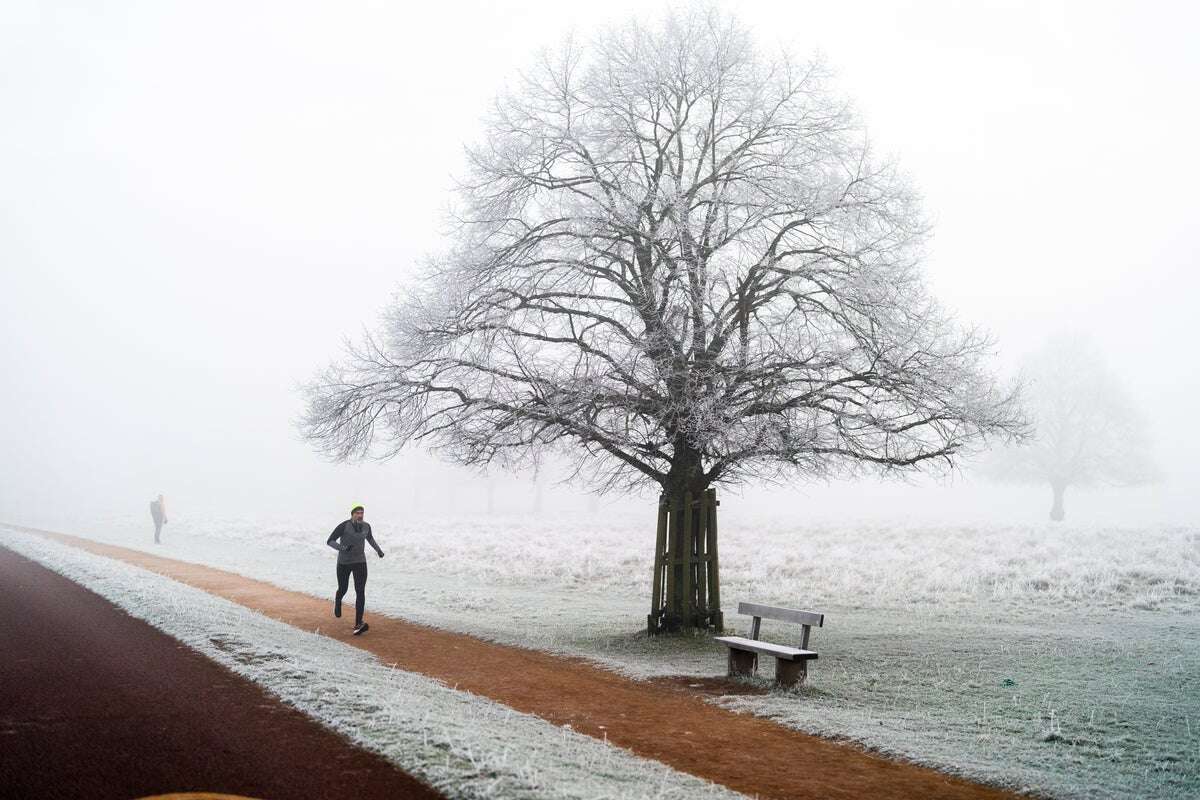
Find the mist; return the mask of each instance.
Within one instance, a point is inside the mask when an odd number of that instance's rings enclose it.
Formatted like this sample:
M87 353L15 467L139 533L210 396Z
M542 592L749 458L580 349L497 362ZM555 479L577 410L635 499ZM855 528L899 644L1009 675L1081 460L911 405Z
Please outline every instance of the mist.
M357 502L390 519L447 513L593 512L599 508L652 518L651 497L589 499L584 485L561 485L563 469L548 463L540 475L471 472L413 448L388 463L325 464L297 434L301 385L376 321L423 256L442 247L448 194L489 103L540 48L641 11L641 4L451 3L413 9L372 4L106 4L91 8L17 1L0 12L0 447L0 520L29 523L54 517L139 510L161 491L179 516L200 509L244 516L296 515L323 531ZM936 228L924 269L934 294L960 321L989 329L996 341L996 371L1012 375L1023 358L1062 331L1085 335L1095 344L1145 418L1162 480L1138 489L1093 489L1074 498L1070 520L1096 522L1195 521L1200 485L1191 455L1200 445L1191 413L1200 376L1193 351L1198 252L1194 236L1200 112L1190 98L1200 76L1200 58L1190 38L1198 12L1171 4L840 4L834 8L751 2L737 9L763 45L824 54L882 152L893 153L920 190ZM792 520L852 518L1043 520L1050 502L1044 489L995 486L972 472L969 460L962 471L924 479L742 488L731 501Z

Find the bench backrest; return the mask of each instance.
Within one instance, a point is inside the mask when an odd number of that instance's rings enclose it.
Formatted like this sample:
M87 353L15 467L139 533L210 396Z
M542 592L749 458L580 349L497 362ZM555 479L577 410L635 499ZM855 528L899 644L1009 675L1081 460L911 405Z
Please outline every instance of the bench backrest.
M753 617L750 639L758 640L762 618L790 622L802 625L802 632L801 649L807 649L811 626L822 627L824 615L819 613L758 604L741 602L738 606L738 613Z

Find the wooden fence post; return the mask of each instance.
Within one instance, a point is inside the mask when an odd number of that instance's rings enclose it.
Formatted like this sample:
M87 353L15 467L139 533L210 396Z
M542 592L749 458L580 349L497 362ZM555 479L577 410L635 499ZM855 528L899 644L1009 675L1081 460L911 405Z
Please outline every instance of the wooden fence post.
M719 505L715 489L706 490L707 522L706 530L707 546L708 620L708 624L717 631L723 631L723 614L721 609L719 575L717 509Z
M650 634L658 633L662 622L661 618L664 612L664 574L667 568L667 537L669 509L665 495L660 497L658 508L658 514L653 579L651 610L648 616L647 627Z
M698 520L693 507L693 495L688 491L684 496L682 523L679 532L679 574L681 579L679 611L680 625L694 626L696 613L693 578L694 552L694 543L695 539L694 524Z

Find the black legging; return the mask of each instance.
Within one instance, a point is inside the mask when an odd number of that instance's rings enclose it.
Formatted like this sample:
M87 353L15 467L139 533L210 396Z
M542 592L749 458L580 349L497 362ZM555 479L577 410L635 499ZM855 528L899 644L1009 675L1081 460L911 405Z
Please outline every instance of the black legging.
M336 598L340 604L348 590L348 578L353 574L356 597L355 604L356 613L355 622L356 627L362 623L365 604L365 589L368 573L366 561L349 564L337 563L337 576L338 588Z

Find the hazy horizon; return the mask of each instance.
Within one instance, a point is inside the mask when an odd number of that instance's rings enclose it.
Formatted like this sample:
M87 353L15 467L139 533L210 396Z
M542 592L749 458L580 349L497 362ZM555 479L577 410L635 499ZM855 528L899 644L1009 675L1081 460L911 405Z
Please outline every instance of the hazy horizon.
M296 434L300 385L340 353L341 341L372 327L394 291L427 253L438 250L449 188L490 99L542 48L635 14L652 18L664 6L635 4L447 3L415 10L369 4L172 5L115 3L92 9L19 1L0 9L0 364L6 379L0 406L0 521L31 522L41 514L141 511L161 491L175 508L267 516L327 509L330 522L357 501L394 518L407 507L479 513L486 504L487 479L416 450L388 464L333 465L323 462ZM729 6L767 48L781 45L802 58L820 49L881 150L895 155L921 192L936 228L924 270L933 293L960 321L992 331L1002 375L1059 331L1090 337L1147 419L1164 480L1157 487L1069 492L1067 522L1195 522L1200 483L1190 457L1200 439L1188 416L1200 376L1193 350L1199 250L1192 229L1198 208L1190 188L1200 180L1200 112L1191 97L1200 75L1200 54L1190 41L1200 12L1170 4L841 4L831 8L750 2ZM989 518L1013 523L1045 520L1050 489L996 487L967 471L950 482L745 488L745 503L798 518ZM505 514L533 508L531 476L493 478ZM559 490L546 487L546 511L588 509L582 489ZM649 492L624 510L651 515Z

